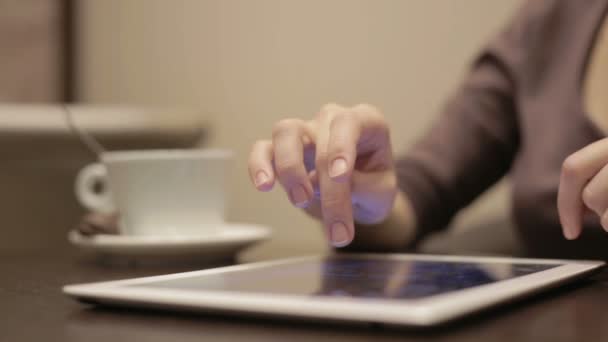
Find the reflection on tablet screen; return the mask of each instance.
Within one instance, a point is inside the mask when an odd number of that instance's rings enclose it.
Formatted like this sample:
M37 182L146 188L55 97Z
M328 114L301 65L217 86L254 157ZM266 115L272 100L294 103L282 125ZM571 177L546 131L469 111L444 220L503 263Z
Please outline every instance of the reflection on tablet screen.
M247 270L242 270L148 283L131 286L191 290L214 290L218 291L323 296L338 296L376 298L416 299L491 283L554 268L560 265L516 264L500 262L478 263L410 260L364 259L341 257L329 257L324 260L306 260L290 264L281 264Z

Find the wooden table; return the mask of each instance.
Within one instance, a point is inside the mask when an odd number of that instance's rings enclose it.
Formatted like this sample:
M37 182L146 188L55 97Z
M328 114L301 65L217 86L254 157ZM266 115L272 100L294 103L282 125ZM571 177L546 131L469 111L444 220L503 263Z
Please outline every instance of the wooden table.
M43 252L0 254L0 341L101 341L106 342L137 341L316 341L427 341L507 341L511 342L540 341L608 341L608 271L604 271L587 280L517 303L473 316L442 327L424 330L390 329L374 326L342 326L198 314L182 314L125 309L100 309L81 304L63 295L60 290L64 284L125 278L191 270L193 266L169 267L152 267L102 266L68 248Z

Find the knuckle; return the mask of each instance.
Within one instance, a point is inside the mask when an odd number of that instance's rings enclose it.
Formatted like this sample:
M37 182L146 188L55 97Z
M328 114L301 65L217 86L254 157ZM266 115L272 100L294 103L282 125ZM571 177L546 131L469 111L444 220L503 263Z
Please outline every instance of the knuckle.
M380 127L386 130L388 130L388 123L385 117L385 116L380 113L376 113L378 114L374 114L374 118L378 125Z
M290 177L296 175L298 171L299 167L296 161L294 160L284 160L280 161L277 161L275 164L276 171L280 178Z
M317 166L318 167L323 167L328 165L329 160L329 156L327 152L322 152L324 153L319 153L317 154L315 159L315 163Z
M323 194L322 192L321 197L321 199L322 207L326 209L331 211L336 210L344 206L345 200L345 199L335 195Z
M582 169L582 164L579 160L578 156L576 154L572 154L574 155L571 155L565 159L562 165L562 172L565 177L573 178L577 178L581 173Z
M386 118L378 108L372 105L368 104L359 104L354 107L354 110L361 115L366 116L374 125L378 129L385 131L389 131L388 124Z
M283 119L277 122L273 125L272 134L274 136L280 135L290 131L297 130L301 121L297 119L289 118L287 119Z
M321 122L325 120L324 119L328 118L331 114L330 114L331 112L327 110L322 109L317 113L316 118L317 120Z
M350 126L356 125L357 121L357 118L352 112L348 111L342 111L335 113L331 118L330 126L330 130L333 130L337 128L341 127L345 125Z
M367 103L361 103L354 106L354 109L358 111L376 115L381 113L377 107Z
M321 107L320 111L323 112L328 112L340 107L337 103L332 102L328 102Z
M347 147L345 142L344 142L340 139L336 139L329 147L329 149L327 159L332 161L335 157L347 155L349 150Z
M323 105L319 111L317 117L319 120L328 119L332 117L337 113L342 111L343 109L342 107L335 103L328 103L324 105Z
M315 132L317 128L317 120L314 119L303 122L303 126L310 132Z

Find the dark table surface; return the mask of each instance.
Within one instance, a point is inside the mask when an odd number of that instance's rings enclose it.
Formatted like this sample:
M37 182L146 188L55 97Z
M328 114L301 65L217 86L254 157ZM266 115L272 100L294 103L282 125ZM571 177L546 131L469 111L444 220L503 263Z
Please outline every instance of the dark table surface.
M436 328L422 330L398 329L374 326L357 326L311 323L200 314L180 314L169 312L98 308L81 304L63 295L60 290L64 284L107 280L152 275L197 269L201 266L113 266L100 264L70 249L58 251L0 254L0 341L112 341L232 341L236 340L257 341L409 341L431 340L436 341L553 341L608 341L608 271L604 270L591 278L508 305L497 308Z

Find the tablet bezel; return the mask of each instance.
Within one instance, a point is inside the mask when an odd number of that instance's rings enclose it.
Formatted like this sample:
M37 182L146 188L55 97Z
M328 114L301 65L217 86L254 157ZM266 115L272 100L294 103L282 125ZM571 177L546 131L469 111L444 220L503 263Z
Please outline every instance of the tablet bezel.
M309 261L322 261L326 256L301 257L239 265L196 271L149 277L86 284L68 285L63 288L64 293L76 298L111 305L167 308L193 310L215 310L294 317L421 326L433 325L516 298L528 295L584 275L605 265L603 261L592 261L495 257L457 256L406 254L335 254L340 258L440 261L483 263L488 262L561 265L550 269L492 283L417 299L387 299L294 295L208 290L185 290L140 287L136 285L203 275L237 271Z

